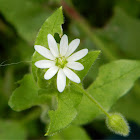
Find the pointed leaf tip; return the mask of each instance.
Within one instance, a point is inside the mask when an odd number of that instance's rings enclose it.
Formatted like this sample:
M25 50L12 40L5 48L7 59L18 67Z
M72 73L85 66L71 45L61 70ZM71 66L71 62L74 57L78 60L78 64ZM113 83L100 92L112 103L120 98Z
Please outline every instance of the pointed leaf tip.
M62 10L63 10L63 7L61 5L59 9Z

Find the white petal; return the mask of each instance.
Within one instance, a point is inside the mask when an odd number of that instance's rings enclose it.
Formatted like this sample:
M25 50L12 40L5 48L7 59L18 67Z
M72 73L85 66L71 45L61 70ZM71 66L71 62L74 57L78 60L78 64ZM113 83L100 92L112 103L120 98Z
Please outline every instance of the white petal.
M69 62L67 63L67 67L68 67L75 70L79 70L79 71L84 69L84 67L81 63L77 62Z
M66 53L68 48L68 39L67 35L63 35L60 42L60 53L63 57Z
M80 41L80 39L76 39L72 41L69 45L68 50L65 56L66 56L66 57L70 55L76 50L79 45Z
M49 68L46 73L45 72L44 78L47 80L51 79L57 72L58 71L58 67L56 66Z
M55 60L55 58L52 54L48 49L44 47L39 45L35 45L34 47L37 52L46 58L51 60Z
M50 60L39 60L41 61L37 61L35 64L36 67L41 68L49 68L55 66L55 62Z
M87 55L88 51L88 49L83 49L79 51L70 56L67 60L68 61L76 61L82 58Z
M58 57L59 53L58 51L58 47L56 42L54 38L51 34L48 34L47 39L48 37L48 43L51 53L56 57Z
M80 83L80 79L73 71L66 67L64 69L63 67L64 74L72 81L78 83Z
M66 77L62 69L61 68L58 72L57 77L57 88L59 92L63 92L64 88L65 90L66 82Z

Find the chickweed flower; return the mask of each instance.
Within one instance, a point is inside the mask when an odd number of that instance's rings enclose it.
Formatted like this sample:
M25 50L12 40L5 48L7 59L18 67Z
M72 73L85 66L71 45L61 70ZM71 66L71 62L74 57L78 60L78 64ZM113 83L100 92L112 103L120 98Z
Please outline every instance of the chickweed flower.
M60 46L59 48L54 38L51 34L47 34L49 35L47 36L49 49L39 45L35 45L34 47L37 52L46 58L45 60L36 61L35 66L42 69L48 69L43 77L47 80L51 79L56 73L57 75L57 88L59 92L63 92L64 88L65 90L66 82L66 77L70 79L72 81L78 83L80 83L80 78L71 70L75 70L80 71L84 69L84 66L80 63L75 61L81 60L80 59L87 55L88 51L88 49L83 49L73 54L72 54L77 48L79 46L80 40L78 39L73 40L68 46L68 39L67 35L63 35L60 42Z

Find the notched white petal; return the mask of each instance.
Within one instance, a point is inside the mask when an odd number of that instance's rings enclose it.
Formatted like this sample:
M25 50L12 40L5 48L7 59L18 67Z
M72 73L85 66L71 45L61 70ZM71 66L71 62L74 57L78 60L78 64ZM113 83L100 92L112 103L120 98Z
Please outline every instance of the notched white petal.
M55 66L55 62L50 60L41 60L36 62L35 61L35 66L39 68L43 68L41 69L45 68L49 68Z
M45 72L44 78L47 80L51 79L57 72L58 71L58 67L56 66L49 68L46 73Z
M51 53L56 57L58 57L59 56L58 47L56 42L54 38L51 34L48 34L47 39L48 39L48 43Z
M40 45L35 45L34 47L37 52L46 58L51 60L55 60L55 58L50 51L46 48Z
M79 70L79 71L84 69L84 67L81 63L77 62L69 62L67 63L67 67L68 67L75 70Z
M76 50L80 43L80 39L74 39L69 45L68 50L65 56L68 57L69 56Z
M60 44L60 52L61 56L64 56L66 54L68 47L68 39L67 35L64 34L61 39Z
M66 77L62 69L59 69L57 76L57 88L59 92L63 92L65 88L66 84Z
M79 51L70 56L67 60L70 61L75 61L79 60L85 56L87 55L88 51L88 49L83 49Z
M73 71L66 67L64 69L63 67L64 74L72 81L78 83L80 83L80 79Z

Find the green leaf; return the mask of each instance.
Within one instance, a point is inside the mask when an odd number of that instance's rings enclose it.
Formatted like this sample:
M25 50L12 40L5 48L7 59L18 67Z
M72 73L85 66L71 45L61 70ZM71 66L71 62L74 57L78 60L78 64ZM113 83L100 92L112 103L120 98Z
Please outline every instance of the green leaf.
M73 105L73 103L79 104L81 100L82 92L80 91L81 89L76 86L76 87L72 84L67 86L63 93L58 93L56 86L56 84L55 85L55 89L52 87L51 86L53 86L49 83L51 85L50 87L49 86L50 90L54 91L59 94L58 95L58 107L56 111L49 111L50 120L50 124L46 135L51 135L60 130L64 128L70 124L75 118L77 114L77 110L76 109ZM94 62L95 60L98 56L100 52L101 51L91 51L93 52L89 52L86 57L82 58L80 62L84 65L85 69L81 72L77 73L82 80ZM46 87L48 86L44 79L44 72L43 74L42 70L38 70L39 75L40 73L40 78L38 79L38 83L40 83L40 87ZM55 82L56 78L55 76L53 79L50 79L54 82L53 83L57 83ZM48 119L47 115L44 114L42 115L46 117L46 121L47 123ZM43 92L40 94L46 94L45 92L43 93ZM43 121L45 121L45 119L43 116Z
M63 18L62 7L61 7L53 13L45 22L42 26L37 36L35 43L35 45L40 45L45 47L48 48L48 46L47 35L50 34L54 36L55 33L57 33L61 36L63 31L62 30L61 25L64 23ZM40 53L35 52L32 58L32 72L35 79L36 81L38 76L38 80L39 80L41 76L40 77L40 72L38 72L39 70L34 64L35 62L39 60L44 59L44 57L39 54ZM55 82L48 83L51 81L47 82L49 81L42 79L44 80L43 83L47 83L44 85L49 85L54 83Z
M50 119L50 123L47 134L45 135L51 135L56 132L69 125L75 118L77 114L76 108L74 106L73 108L73 103L79 104L81 100L82 92L80 88L76 86L76 87L72 84L67 86L63 93L59 93L58 92L56 89L56 84L55 86L55 90L54 88L50 86L50 90L54 91L57 93L58 93L58 109L55 111L50 111L49 113ZM94 62L95 60L98 56L100 52L101 51L91 51L93 52L89 52L86 57L82 58L80 62L84 65L85 69L80 73L77 72L77 73L82 80ZM42 73L42 70L39 70L40 78L38 81L38 82L42 88L45 87L47 88L47 84L44 79L44 73ZM48 119L47 115L44 114L42 115L46 117L46 123ZM55 83L56 77L50 80L53 80L53 83ZM41 92L41 94L46 94L46 92ZM45 121L45 119L43 116L43 121Z
M135 80L140 76L140 61L122 60L118 60L105 65L101 67L99 71L99 75L97 79L93 83L87 90L87 92L93 96L103 107L107 112L111 107L118 99L124 95L131 89L134 84ZM92 121L97 115L101 114L101 113L94 103L93 103L85 96L84 95L78 109L78 115L75 121L76 124L85 124Z
M126 1L118 0L117 2L116 0L117 6L118 6L126 12L127 12L127 14L133 17L138 17L139 15L140 9L140 5L139 1L135 0L130 0ZM133 11L132 9L133 6Z
M46 135L52 135L57 132L66 127L74 120L77 114L77 110L76 109L80 102L82 97L82 93L79 87L78 89L76 85L75 87L75 84L71 84L69 89L68 87L64 92L58 94L58 107L56 111L49 111L50 121L50 122Z
M68 126L73 120L76 117L77 113L76 109L81 100L82 96L82 94L79 88L75 87L75 85L71 84L70 87L71 88L67 87L67 89L62 93L57 94L57 102L55 99L55 104L52 105L52 97L53 99L56 95L56 94L48 90L39 89L36 84L31 74L29 74L24 76L23 80L19 81L21 82L21 86L16 89L13 93L11 97L10 96L9 104L12 109L16 111L20 111L31 107L37 105L42 105L40 106L49 105L45 107L52 110L56 109L56 103L58 102L58 106L56 111L49 111L50 120L51 120L48 131L48 135L51 135L56 132Z
M83 64L84 68L84 70L80 71L75 71L76 74L77 72L77 74L80 78L82 81L83 79L87 74L89 70L99 55L100 53L100 51L92 51L88 53L85 57L78 61Z
M46 47L48 47L47 35L50 34L54 36L55 33L57 33L61 36L63 32L62 29L61 25L64 23L62 9L62 7L61 7L53 13L44 23L39 31L39 32L36 39L35 44L36 45L40 45Z
M116 102L113 106L111 110L111 111L115 111L114 110L123 114L128 120L133 121L139 124L140 126L140 113L138 113L138 111L140 107L140 97L139 92L137 95L136 93L131 91L129 94L123 97Z
M127 58L140 59L139 50L140 52L140 46L139 48L140 42L140 38L139 40L140 32L140 20L136 18L130 16L125 13L121 8L117 7L115 9L115 14L113 18L112 18L110 22L105 29L101 31L105 38L108 38L108 40L112 40L108 42L110 42L112 41L122 52L127 55ZM123 56L122 56L123 58L125 57Z
M21 83L20 87L19 87L15 90L11 96L9 101L9 105L13 110L18 111L24 110L29 108L35 105L45 104L50 103L50 99L53 95L53 93L50 94L50 96L48 91L47 97L45 94L39 96L38 93L38 89L40 93L41 92L35 82L31 74L27 74L29 75L25 75L24 78L19 82Z
M48 138L50 140L57 140L55 139L60 140L73 140L71 139L80 140L90 140L90 138L86 132L83 128L78 126L70 125L69 127L63 130L59 133L55 135Z
M19 122L9 120L5 121L6 120L0 120L0 139L3 140L26 140L27 134L23 126L21 126Z
M81 89L77 87L77 86L73 88L73 84L69 87L68 85L63 93L60 93L57 91L56 84L55 85L55 90L54 88L50 86L50 90L55 91L57 94L58 92L58 109L54 112L55 111L50 111L49 115L51 120L50 125L48 130L47 135L51 135L56 132L60 130L70 124L76 116L77 114L76 108L71 105L70 100L74 101L78 105L80 103L81 99L82 91L80 95L79 93ZM86 57L82 58L80 62L84 65L85 69L84 68L83 72L77 73L82 80L94 62L95 60L98 56L100 52L101 51L91 51L93 52L89 52ZM39 84L40 82L40 87L46 87L48 86L44 79L44 73L42 73L42 70L39 70L40 78L38 81ZM44 122L48 122L48 115L45 113L48 113L48 110L44 109L42 116L42 118ZM54 83L57 83L55 82L56 78L55 76L54 78L50 80L53 80L53 84ZM46 94L46 92L41 92L41 94ZM65 102L68 102L68 104L65 104ZM59 96L60 95L62 96ZM75 99L77 100L74 100Z
M13 1L5 0L0 0L0 8L2 13L8 22L10 22L17 30L17 31L21 37L22 37L27 41L29 42L34 41L37 31L43 23L46 18L50 15L50 11L48 10L46 11L43 7L41 3L40 4L30 0L11 0Z

